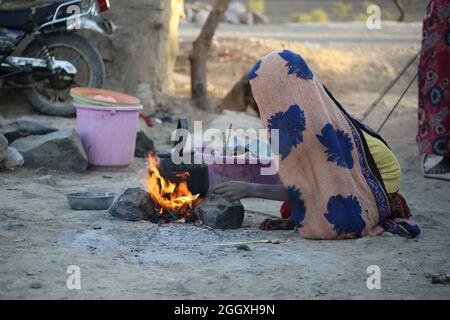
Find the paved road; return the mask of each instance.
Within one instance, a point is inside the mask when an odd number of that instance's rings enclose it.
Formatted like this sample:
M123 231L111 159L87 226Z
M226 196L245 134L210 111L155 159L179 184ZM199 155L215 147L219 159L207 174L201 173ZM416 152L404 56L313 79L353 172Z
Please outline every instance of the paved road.
M217 34L218 38L241 37L269 38L287 41L304 41L321 45L345 43L378 44L416 44L421 42L421 22L407 23L383 22L381 30L368 30L365 23L357 22L351 22L349 23L309 24L287 24L253 25L254 26L222 24L219 27ZM199 34L200 27L193 24L185 23L180 24L180 36L183 40L192 41Z

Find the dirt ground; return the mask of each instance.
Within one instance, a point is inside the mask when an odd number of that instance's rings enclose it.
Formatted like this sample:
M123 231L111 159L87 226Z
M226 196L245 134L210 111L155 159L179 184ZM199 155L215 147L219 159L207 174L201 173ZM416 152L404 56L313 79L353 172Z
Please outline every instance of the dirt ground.
M381 236L342 241L311 241L302 239L293 231L264 232L258 229L259 223L268 216L277 216L280 202L244 199L246 214L243 228L232 231L213 230L188 224L157 225L147 222L126 222L114 219L105 211L71 211L64 194L79 191L112 191L119 195L128 187L142 186L145 173L143 159L136 159L129 168L117 171L89 171L82 174L23 168L0 174L0 299L42 298L71 299L263 299L267 298L280 299L450 299L450 284L431 284L430 274L450 273L450 193L449 182L425 179L421 176L415 137L417 122L417 90L412 88L387 124L382 133L400 160L403 174L401 190L423 232L417 239L409 240L386 234ZM221 29L215 41L209 66L211 90L216 103L260 56L276 49L288 47L302 53L350 112L359 116L407 60L420 49L420 24L400 25L393 23L372 35L354 24L343 24L332 27L305 27L297 31L309 40L294 39L292 27L273 26L271 30L251 30L253 37L246 37L242 30ZM193 27L181 27L182 40L177 66L176 89L172 96L161 97L158 114L183 115L209 122L218 116L213 113L206 114L193 109L188 100L187 55L191 33L195 34ZM369 124L377 128L415 71L411 70L368 119ZM145 130L154 140L158 149L168 148L169 135L176 123L172 121ZM1 100L1 113L6 120L32 112L19 100ZM280 239L280 244L250 244L250 252L223 247L219 244L251 239ZM381 290L370 290L366 287L367 269L371 264L381 267ZM71 264L81 267L81 290L68 290L66 270ZM55 118L32 114L34 118L46 120L61 128L75 125L75 119ZM46 174L54 175L57 186L39 185L37 178ZM249 124L258 123L254 118Z

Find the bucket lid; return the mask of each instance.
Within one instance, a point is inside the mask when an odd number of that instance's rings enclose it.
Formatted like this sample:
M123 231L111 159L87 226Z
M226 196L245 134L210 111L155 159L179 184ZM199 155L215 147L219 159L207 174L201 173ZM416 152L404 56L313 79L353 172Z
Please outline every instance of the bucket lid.
M128 105L131 106L135 106L140 105L140 101L138 98L118 92L113 91L104 89L87 87L78 87L70 89L70 95L77 101L85 104L98 105L110 106L117 105L124 106Z
M123 111L128 112L139 111L143 110L143 106L141 105L95 105L82 103L75 101L74 104L75 108L86 109L100 111L113 111L111 112Z

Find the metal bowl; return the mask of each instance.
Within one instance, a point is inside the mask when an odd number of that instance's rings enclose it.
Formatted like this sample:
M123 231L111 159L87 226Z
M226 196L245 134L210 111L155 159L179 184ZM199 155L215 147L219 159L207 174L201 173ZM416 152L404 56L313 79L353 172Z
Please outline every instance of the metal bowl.
M79 193L75 193L67 194L66 196L68 200L70 207L74 210L105 210L109 208L113 203L115 194L110 192L83 192Z

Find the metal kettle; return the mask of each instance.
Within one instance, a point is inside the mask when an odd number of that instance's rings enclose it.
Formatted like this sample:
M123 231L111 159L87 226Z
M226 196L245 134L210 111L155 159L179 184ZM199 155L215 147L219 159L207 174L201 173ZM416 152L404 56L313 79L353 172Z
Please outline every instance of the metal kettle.
M175 164L172 160L172 154L175 148L178 144L183 143L183 139L181 136L180 139L174 143L172 150L156 153L160 160L159 169L161 176L170 181L177 184L183 181L187 181L188 188L192 193L193 195L198 194L205 195L209 188L209 178L208 167L205 163L197 164L195 162L195 154L193 150L188 157L190 159L189 163ZM188 128L188 120L184 118L179 118L177 126L177 130L185 129L187 132ZM183 146L178 146L181 147L179 154L180 157L187 157L184 153Z

